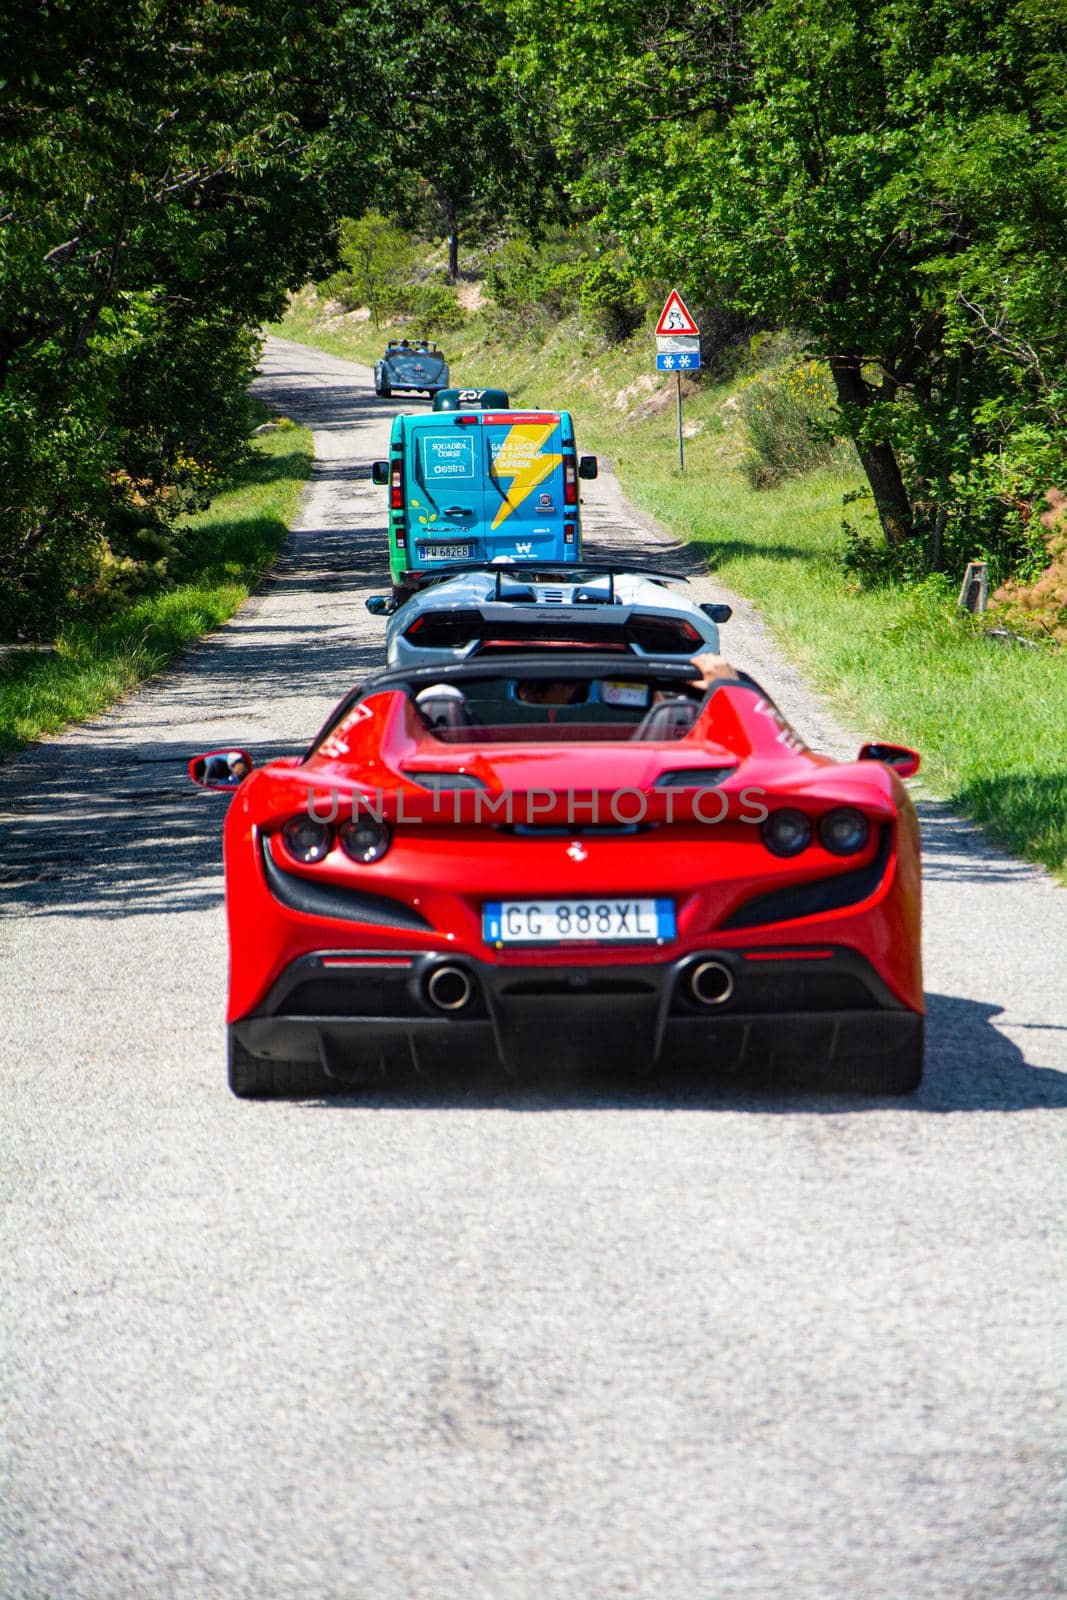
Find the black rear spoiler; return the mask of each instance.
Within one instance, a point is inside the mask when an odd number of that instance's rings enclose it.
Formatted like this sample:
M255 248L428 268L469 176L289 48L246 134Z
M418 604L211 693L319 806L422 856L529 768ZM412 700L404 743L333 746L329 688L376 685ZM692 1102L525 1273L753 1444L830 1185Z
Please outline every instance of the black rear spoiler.
M460 563L403 571L401 582L409 588L425 588L436 582L483 571L495 575L498 595L503 579L534 580L540 578L569 580L578 584L603 577L613 580L616 576L631 575L687 584L689 579L682 574L627 561L559 562L532 561L498 562L500 561Z

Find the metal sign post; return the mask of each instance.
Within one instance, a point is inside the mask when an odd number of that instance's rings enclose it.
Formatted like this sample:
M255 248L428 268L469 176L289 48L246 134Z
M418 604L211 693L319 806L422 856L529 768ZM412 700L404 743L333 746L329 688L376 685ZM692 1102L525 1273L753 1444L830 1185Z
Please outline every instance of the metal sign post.
M684 474L684 442L682 425L681 371L699 370L701 363L699 330L677 290L672 290L665 304L656 327L657 347L656 367L658 371L674 371L676 378L676 398L679 472Z
M676 372L677 427L679 472L684 474L684 449L682 425L682 400L680 380L680 372Z

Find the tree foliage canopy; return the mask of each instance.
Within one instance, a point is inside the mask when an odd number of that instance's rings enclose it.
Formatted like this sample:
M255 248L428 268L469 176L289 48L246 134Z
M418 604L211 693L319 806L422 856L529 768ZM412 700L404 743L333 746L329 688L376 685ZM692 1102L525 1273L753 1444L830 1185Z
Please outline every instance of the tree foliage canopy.
M502 69L512 43L506 10L498 0L453 0L446 6L434 0L368 0L346 12L343 28L351 59L373 61L372 104L385 132L379 160L379 203L383 209L412 223L429 211L449 243L449 277L457 276L459 235L466 227L519 218L537 227L558 208L557 157L534 106L517 81Z
M243 392L253 355L252 328L279 309L284 293L330 262L333 219L361 198L350 156L372 133L328 85L336 7L326 1L47 0L8 12L0 34L0 574L8 630L52 618L58 592L74 599L116 573L160 577L169 552L169 524L234 457L247 433Z
M1051 482L1067 480L1067 116L1064 0L658 0L454 0L35 0L0 16L0 632L51 626L60 608L166 578L179 512L206 495L243 446L254 328L280 308L285 291L345 263L379 280L390 271L357 223L338 241L339 222L377 205L376 238L431 209L455 270L461 229L500 235L518 223L541 235L577 211L593 252L537 269L545 295L578 292L620 338L642 314L627 276L676 280L715 314L796 330L832 372L839 416L856 443L886 535L904 570L986 553L1006 576L1043 549L1030 515Z
M723 297L766 322L804 330L812 351L829 361L846 425L857 442L886 534L897 546L923 544L935 560L947 537L1010 559L1025 547L1028 510L1048 473L1064 464L1067 248L1067 110L1063 95L1067 18L1056 0L766 0L666 1L652 10L627 0L510 0L517 70L551 108L561 146L587 152L580 189L640 261L707 297Z

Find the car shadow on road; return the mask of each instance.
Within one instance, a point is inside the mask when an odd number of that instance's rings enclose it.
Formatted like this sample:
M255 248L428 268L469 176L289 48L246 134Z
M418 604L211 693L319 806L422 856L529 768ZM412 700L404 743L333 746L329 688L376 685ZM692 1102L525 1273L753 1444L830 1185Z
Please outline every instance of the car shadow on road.
M595 520L591 525L583 523L582 558L589 565L603 564L632 569L647 568L685 580L706 578L707 574L701 561L694 556L691 547L679 541L670 541L634 556L633 533L629 528L616 530L609 524L597 526Z
M303 627L295 644L290 629L280 650L275 627L246 620L239 645L224 648L210 640L185 660L181 673L164 673L142 699L125 707L119 740L56 742L35 747L0 775L0 809L4 814L0 852L0 911L26 915L120 918L209 908L222 902L222 830L230 795L195 789L188 776L189 758L208 748L243 748L258 766L280 755L300 753L306 742L282 744L272 728L271 698L292 693L295 660L304 690L320 690L316 716L321 719L343 690L378 665L379 646L349 642L337 627ZM215 737L161 739L152 709L156 695L187 699L193 717L201 716L200 690L208 684ZM143 726L144 743L137 743L138 726Z
M928 798L916 799L916 810L920 820L922 835L922 861L924 882L933 885L939 882L991 884L1031 882L1044 871L1032 863L1009 856L981 833L975 825L965 820L950 803Z
M317 431L329 433L343 431L381 412L381 403L370 388L360 384L317 386L308 383L306 373L294 372L274 372L260 377L252 384L252 393L268 401L271 408Z
M332 1108L499 1110L540 1113L572 1110L745 1112L759 1114L839 1115L883 1111L941 1113L972 1111L1007 1112L1067 1107L1067 1073L1028 1064L1019 1048L994 1025L1003 1012L1000 1006L947 995L928 994L927 1060L923 1083L914 1095L886 1097L829 1092L811 1093L754 1076L715 1077L712 1062L707 1073L679 1072L662 1065L645 1076L623 1079L617 1070L562 1073L549 1061L535 1079L527 1075L521 1083L503 1076L498 1067L468 1060L432 1077L407 1068L355 1093L345 1093L308 1103L309 1109Z
M121 709L100 719L100 737L85 739L81 729L30 748L0 769L0 809L5 815L0 846L0 910L35 915L126 917L210 908L222 901L221 836L228 795L197 792L188 780L187 761L205 748L244 748L257 764L301 750L342 693L381 665L385 624L369 638L362 593L389 584L383 557L385 529L308 527L291 534L259 592L223 628L186 651ZM309 707L300 740L283 742L271 709L277 698L290 703L298 694ZM260 603L265 596L299 599L299 609L279 620ZM322 463L324 475L366 476L365 465ZM161 738L157 708L162 701L172 710L175 737ZM351 594L351 623L337 620L336 596ZM324 625L315 620L320 595L329 597L334 620ZM186 722L197 729L194 736L181 733Z

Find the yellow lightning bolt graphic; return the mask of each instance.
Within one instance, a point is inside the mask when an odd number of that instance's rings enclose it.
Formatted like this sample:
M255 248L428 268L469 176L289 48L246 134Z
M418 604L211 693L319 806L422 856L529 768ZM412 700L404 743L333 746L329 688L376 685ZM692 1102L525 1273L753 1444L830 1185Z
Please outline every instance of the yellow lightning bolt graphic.
M497 479L511 477L511 482L492 524L494 531L562 461L562 454L539 453L555 427L555 423L543 424L513 424L492 464L492 475Z

